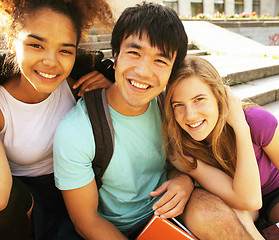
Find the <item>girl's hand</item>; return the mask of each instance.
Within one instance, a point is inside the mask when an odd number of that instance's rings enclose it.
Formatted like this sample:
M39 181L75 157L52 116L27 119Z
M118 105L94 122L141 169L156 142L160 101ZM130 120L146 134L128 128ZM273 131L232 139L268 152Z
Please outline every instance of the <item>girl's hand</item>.
M97 71L93 71L93 72L87 74L83 76L73 85L73 89L78 89L76 88L80 87L78 94L79 97L83 96L84 92L85 92L100 88L107 88L112 85L112 82L105 78L103 74L102 74Z
M228 102L229 112L227 118L227 122L234 130L242 124L248 125L247 124L242 106L241 100L232 92L230 87L229 86L225 86Z

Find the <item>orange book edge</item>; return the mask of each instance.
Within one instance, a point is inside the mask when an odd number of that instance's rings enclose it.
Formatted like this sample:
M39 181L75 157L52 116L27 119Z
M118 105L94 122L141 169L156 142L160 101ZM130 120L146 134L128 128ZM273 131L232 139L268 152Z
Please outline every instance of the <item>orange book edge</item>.
M161 219L161 218L157 216L153 216L151 220L149 222L136 239L137 240L173 240L197 240L197 239L189 234L185 231L168 220L164 219ZM175 219L173 221L177 222ZM177 224L181 225L179 223L179 222ZM184 228L183 224L182 227Z

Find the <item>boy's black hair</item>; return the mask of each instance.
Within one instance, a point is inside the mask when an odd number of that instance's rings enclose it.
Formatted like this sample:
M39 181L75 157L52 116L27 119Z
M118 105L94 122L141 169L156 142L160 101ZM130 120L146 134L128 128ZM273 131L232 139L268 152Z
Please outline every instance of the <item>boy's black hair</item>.
M134 7L130 7L124 10L117 22L113 30L111 42L113 54L116 59L120 51L120 46L123 40L132 35L138 35L141 40L142 34L146 34L150 41L151 47L156 47L163 51L166 55L171 57L177 51L176 61L174 62L173 71L179 68L181 64L182 64L187 52L188 39L183 25L176 12L172 9L166 6L160 5L161 4L147 3L143 2L142 4L139 4Z

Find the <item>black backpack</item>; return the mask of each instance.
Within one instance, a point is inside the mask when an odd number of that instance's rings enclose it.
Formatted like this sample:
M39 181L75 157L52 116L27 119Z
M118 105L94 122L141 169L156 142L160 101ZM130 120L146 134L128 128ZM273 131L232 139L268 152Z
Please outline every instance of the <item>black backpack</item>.
M92 127L95 143L95 156L92 162L92 166L95 174L95 179L98 190L102 185L101 179L110 161L113 154L114 148L114 131L108 105L105 94L105 89L97 89L95 90L84 93L84 100L87 110ZM163 103L163 98L164 94L162 93L158 96L157 101L162 115Z

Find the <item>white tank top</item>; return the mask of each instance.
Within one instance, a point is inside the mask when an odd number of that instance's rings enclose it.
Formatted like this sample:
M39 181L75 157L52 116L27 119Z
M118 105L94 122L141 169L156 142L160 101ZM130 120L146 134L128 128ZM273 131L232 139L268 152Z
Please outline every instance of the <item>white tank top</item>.
M66 80L64 80L55 91L51 93L49 97L40 103L32 104L23 103L12 96L9 93L3 86L0 86L0 110L2 111L5 121L4 127L0 133L0 137L3 143L13 176L38 176L53 173L53 141L55 130L59 122L64 116L76 103L75 99Z

